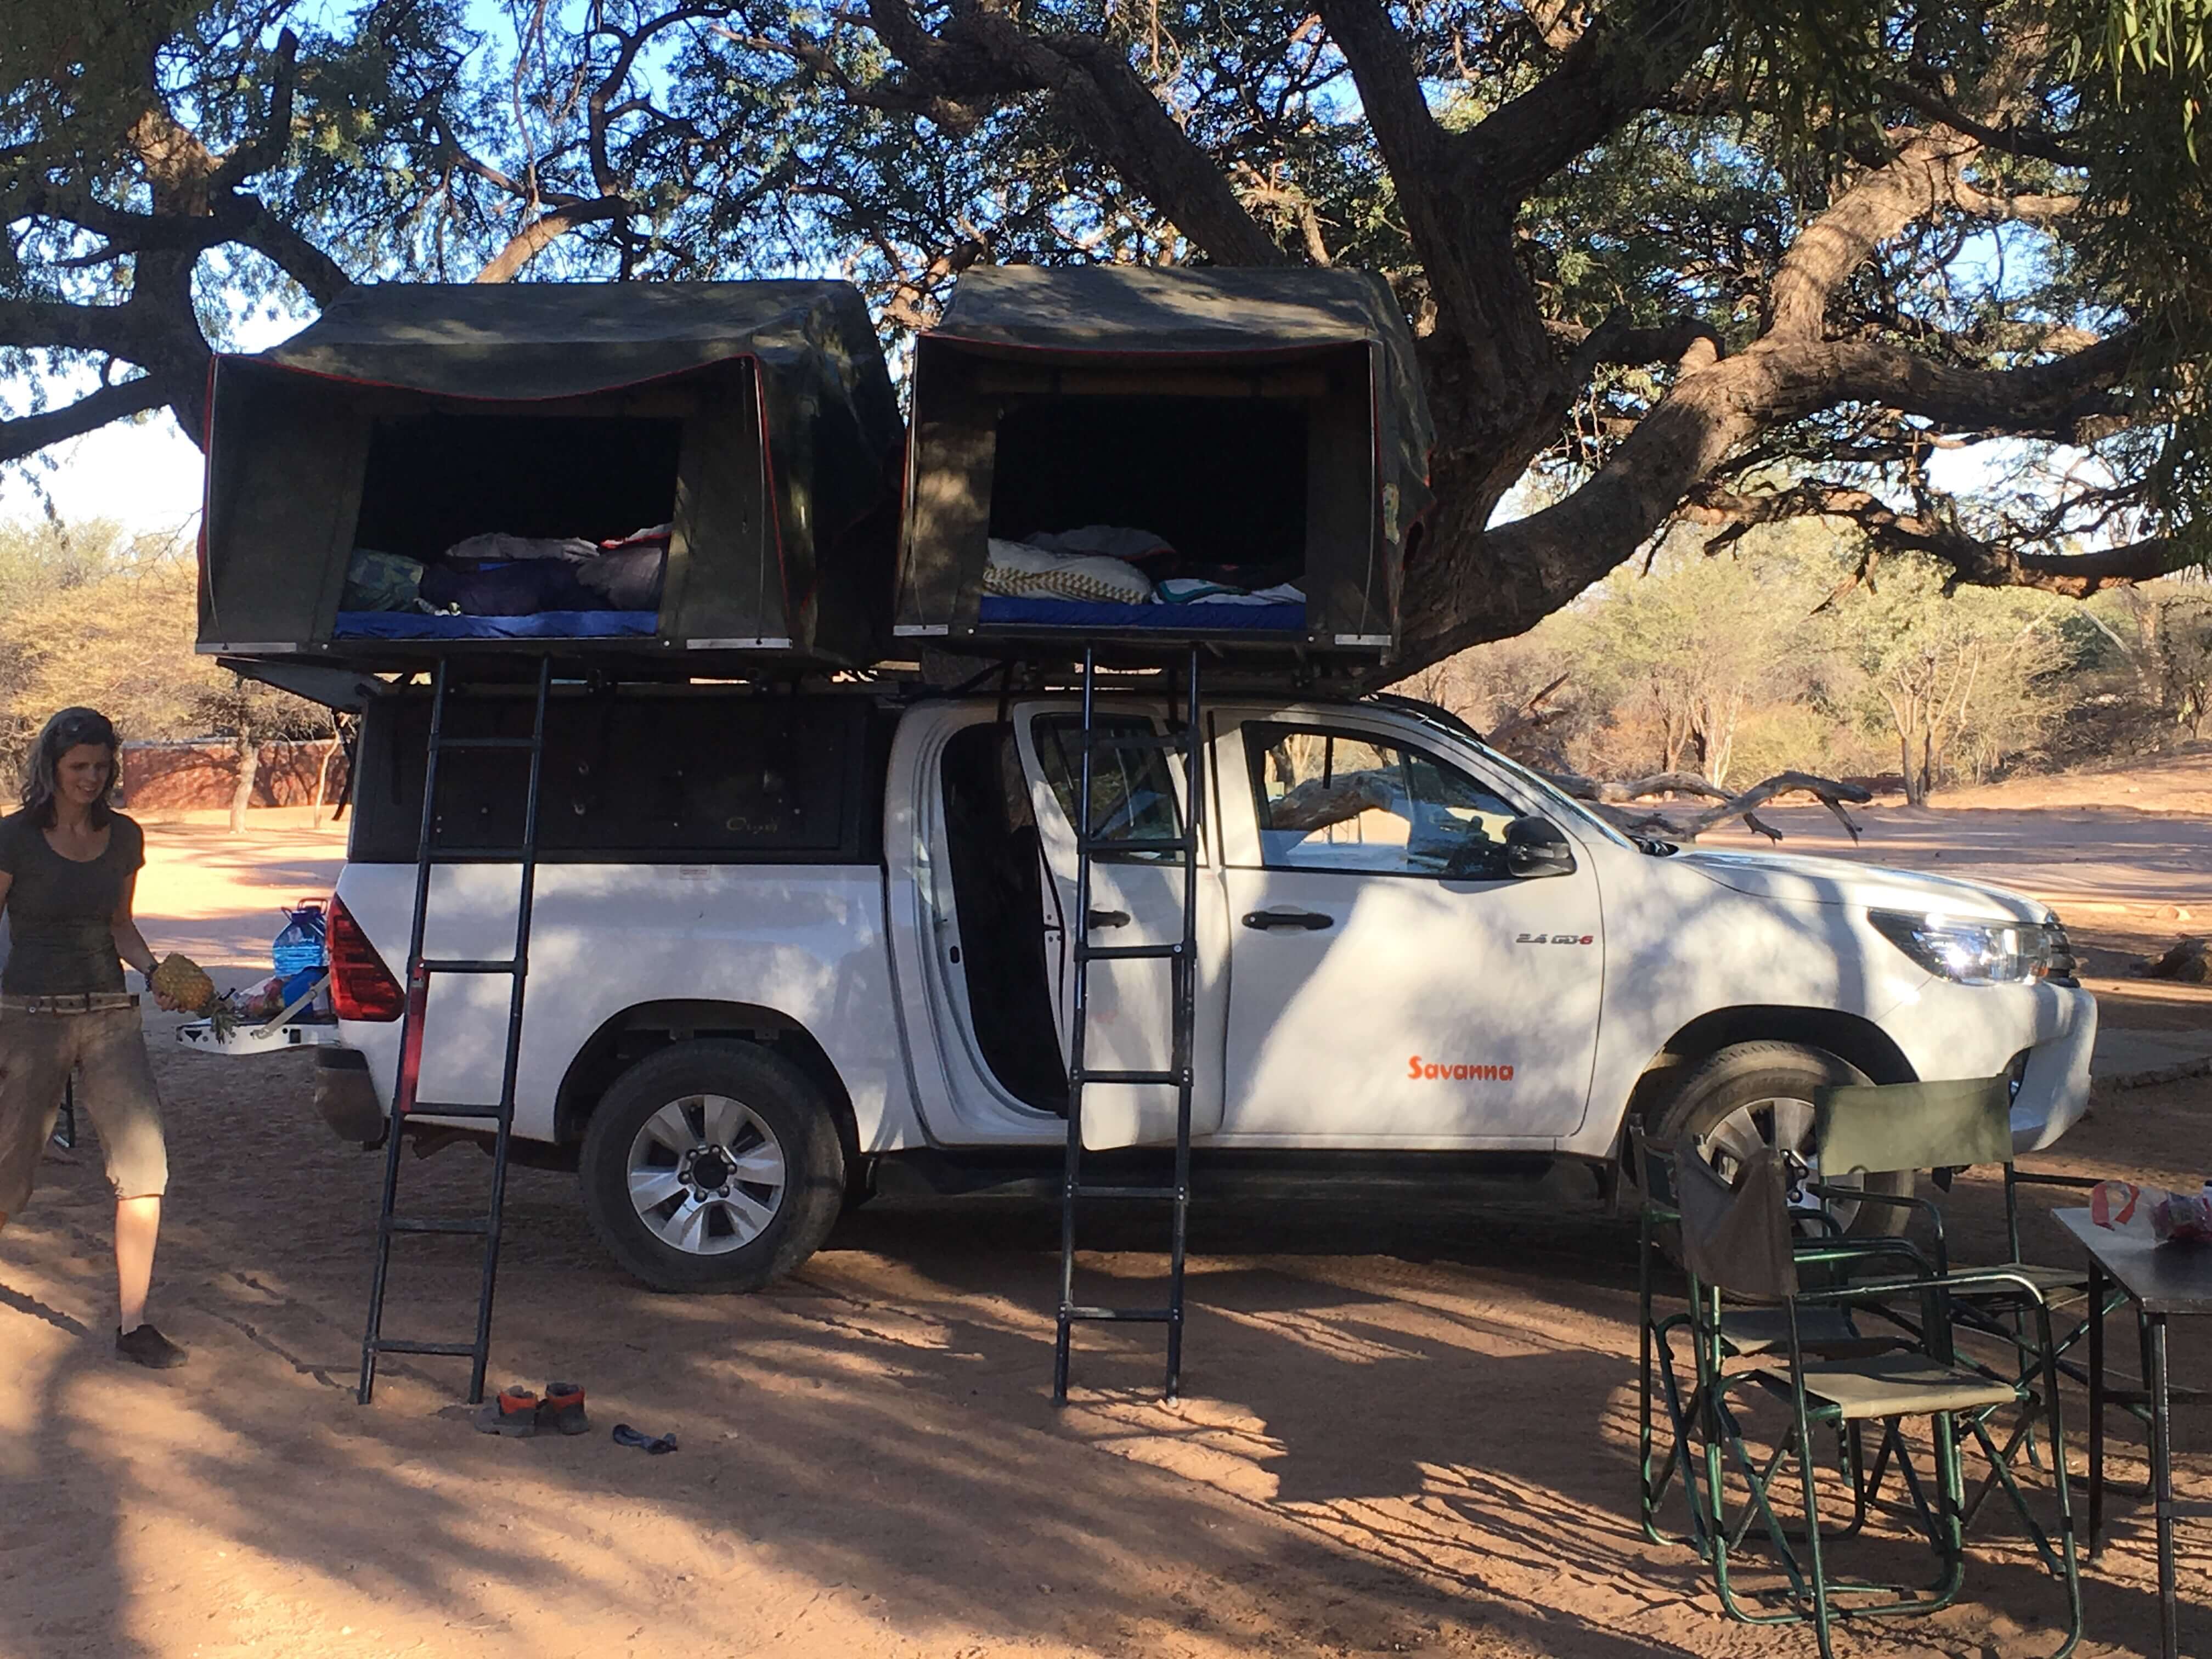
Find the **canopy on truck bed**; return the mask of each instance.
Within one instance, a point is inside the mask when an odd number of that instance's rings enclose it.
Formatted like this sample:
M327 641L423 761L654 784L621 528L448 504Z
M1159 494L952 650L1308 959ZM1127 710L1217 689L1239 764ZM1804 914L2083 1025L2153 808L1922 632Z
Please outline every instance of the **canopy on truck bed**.
M203 651L402 665L429 651L513 649L515 639L578 641L580 650L663 654L696 667L732 654L863 663L879 655L893 585L901 421L879 345L858 291L841 282L384 285L350 289L293 340L263 355L217 359L210 402L199 640Z
M1372 662L1395 643L1400 570L1427 507L1431 427L1407 326L1380 278L1349 270L1179 270L1097 266L973 268L960 277L940 326L916 343L913 426L896 631L900 637L968 649L1014 649L1103 638L1128 651L1199 638L1231 650L1275 649Z

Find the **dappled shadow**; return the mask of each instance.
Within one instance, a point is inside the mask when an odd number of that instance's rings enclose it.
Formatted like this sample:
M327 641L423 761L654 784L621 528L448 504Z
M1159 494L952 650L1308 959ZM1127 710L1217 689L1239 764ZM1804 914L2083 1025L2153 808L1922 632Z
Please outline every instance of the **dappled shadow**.
M1186 1401L1160 1405L1158 1332L1085 1331L1068 1409L1048 1401L1054 1232L1048 1206L930 1203L859 1211L799 1276L752 1298L678 1298L646 1293L609 1267L583 1225L569 1178L515 1172L494 1379L581 1378L600 1431L520 1443L475 1435L456 1411L461 1364L395 1361L369 1409L351 1402L377 1163L329 1143L304 1106L308 1055L246 1065L164 1054L177 1177L155 1311L197 1347L193 1370L168 1377L125 1372L105 1358L105 1224L95 1160L55 1170L22 1230L0 1234L0 1364L9 1395L5 1536L0 1651L611 1653L672 1628L736 1632L727 1644L842 1653L1416 1651L1591 1656L1748 1652L1753 1633L1717 1620L1696 1560L1643 1543L1633 1520L1633 1267L1626 1222L1529 1203L1212 1206L1196 1217ZM1974 1561L1966 1607L1939 1623L1850 1637L1851 1651L1982 1653L2002 1619L2039 1632L2051 1595L2014 1545ZM464 1244L404 1240L387 1330L458 1334L471 1307L475 1265ZM1161 1268L1157 1227L1105 1218L1085 1268L1133 1297ZM2139 1544L2130 1572L2101 1571L2091 1601L2092 1633L2141 1645L2154 1625ZM413 1200L427 1210L473 1205L489 1166L465 1148L407 1170ZM615 1419L678 1436L678 1455L648 1459L605 1437ZM72 1337L34 1306L93 1331Z

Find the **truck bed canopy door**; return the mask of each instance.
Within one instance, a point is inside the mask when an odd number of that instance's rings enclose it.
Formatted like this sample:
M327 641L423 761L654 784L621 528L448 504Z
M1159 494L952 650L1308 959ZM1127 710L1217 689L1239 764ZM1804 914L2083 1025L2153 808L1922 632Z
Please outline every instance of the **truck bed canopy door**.
M202 648L247 655L390 654L404 644L344 638L336 624L356 547L433 561L451 544L480 533L605 540L663 522L672 526L665 580L651 636L625 647L681 652L769 650L858 662L878 655L892 581L902 425L878 343L860 295L842 282L692 283L381 284L349 289L301 333L266 354L220 357L213 369L199 638Z

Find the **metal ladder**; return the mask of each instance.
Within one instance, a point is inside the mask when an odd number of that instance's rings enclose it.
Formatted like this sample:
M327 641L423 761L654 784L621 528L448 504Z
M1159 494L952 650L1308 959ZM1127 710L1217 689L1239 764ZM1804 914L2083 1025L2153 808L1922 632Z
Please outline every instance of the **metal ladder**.
M530 737L447 737L443 727L454 690L449 660L441 657L435 670L401 1036L401 1055L387 1139L374 1271L357 1394L361 1404L371 1402L380 1356L392 1353L472 1358L468 1403L482 1401L486 1372L516 1086L537 867L539 800L552 662L548 656L539 659ZM511 983L500 1097L494 1104L428 1102L416 1098L429 983L437 975L505 975ZM483 1241L475 1338L464 1343L393 1340L381 1334L393 1238L403 1233L480 1236ZM404 1120L410 1113L493 1123L493 1168L486 1212L480 1218L403 1216L396 1212ZM521 843L517 847L446 851L437 844L437 790L443 757L450 751L526 751L529 772ZM521 866L514 951L506 959L432 959L423 955L433 870L454 865L517 862Z
M1094 759L1098 744L1096 647L1086 647L1084 661L1077 836L1077 889L1068 1105L1062 1199L1060 1275L1053 1385L1053 1401L1064 1405L1067 1397L1073 1327L1085 1322L1157 1323L1168 1327L1164 1397L1172 1401L1179 1394L1184 1315L1185 1261L1189 1193L1196 1010L1198 868L1205 795L1200 708L1199 649L1194 645L1188 661L1183 726L1175 731L1171 680L1169 732L1149 738L1117 734L1110 747L1154 746L1173 753L1180 738L1185 771L1184 830L1174 838L1093 839ZM1074 1299L1077 1209L1082 1200L1167 1202L1172 1210L1168 1294L1164 1306L1120 1307L1078 1304ZM1170 1067L1164 1071L1094 1069L1086 1064L1089 968L1095 961L1162 959L1170 965ZM1177 1107L1173 1172L1170 1184L1086 1184L1083 1179L1083 1106L1089 1086L1175 1086ZM1171 944L1100 946L1090 942L1093 860L1098 854L1141 853L1180 854L1184 875L1180 939Z

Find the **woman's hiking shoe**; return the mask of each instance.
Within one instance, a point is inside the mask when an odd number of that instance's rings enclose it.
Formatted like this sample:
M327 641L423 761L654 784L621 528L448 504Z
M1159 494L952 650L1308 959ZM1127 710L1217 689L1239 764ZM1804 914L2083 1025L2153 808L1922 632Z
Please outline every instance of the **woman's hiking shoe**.
M114 1348L118 1357L151 1369L171 1369L186 1364L189 1356L186 1351L167 1339L150 1323L143 1323L127 1333L118 1328Z
M546 1385L545 1395L536 1407L538 1428L572 1436L588 1432L590 1426L585 1410L585 1391L581 1385L552 1381Z
M501 1390L495 1398L483 1401L478 1408L474 1425L480 1432L517 1437L533 1436L537 1431L539 1401L537 1394L518 1384Z

